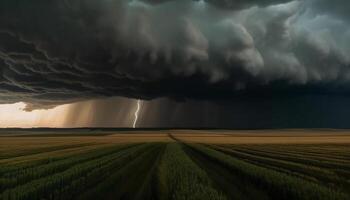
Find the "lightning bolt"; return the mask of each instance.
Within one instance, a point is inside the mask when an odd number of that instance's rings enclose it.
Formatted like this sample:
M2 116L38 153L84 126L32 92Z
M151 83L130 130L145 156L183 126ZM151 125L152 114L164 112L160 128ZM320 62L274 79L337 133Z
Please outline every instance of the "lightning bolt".
M137 100L137 108L134 114L135 118L134 117L133 128L136 128L137 123L139 115L139 112L141 108L141 100Z

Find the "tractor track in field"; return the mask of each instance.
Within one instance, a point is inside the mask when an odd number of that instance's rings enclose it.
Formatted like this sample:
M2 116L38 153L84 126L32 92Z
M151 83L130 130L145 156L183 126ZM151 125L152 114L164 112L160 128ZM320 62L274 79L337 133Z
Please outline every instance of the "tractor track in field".
M157 165L161 157L165 145L159 145L147 150L128 162L114 173L110 175L109 180L111 182L103 193L104 193L104 199L108 200L117 199L144 199L146 200L157 199L157 187L153 184L155 177L156 173ZM99 193L94 193L90 194L88 193L84 195L79 199L95 199L99 197Z
M212 180L217 189L221 190L224 193L231 199L240 199L244 200L257 199L265 200L270 199L265 193L257 188L252 184L246 181L230 170L221 165L220 164L209 159L205 156L200 153L195 151L191 147L185 146L185 151L195 163L205 171Z

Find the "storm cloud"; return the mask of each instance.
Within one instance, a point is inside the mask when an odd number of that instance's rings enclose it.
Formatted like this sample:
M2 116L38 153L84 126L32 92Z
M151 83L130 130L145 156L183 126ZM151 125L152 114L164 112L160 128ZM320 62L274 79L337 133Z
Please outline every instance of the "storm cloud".
M350 17L348 13L350 2L343 0L311 0L299 1L277 0L251 1L235 0L200 0L196 1L186 0L74 0L38 0L34 2L23 0L5 0L0 2L0 103L26 102L28 111L40 108L49 108L62 104L91 99L119 96L146 99L161 97L169 97L177 99L229 99L250 96L276 96L312 94L331 94L348 95L350 75Z

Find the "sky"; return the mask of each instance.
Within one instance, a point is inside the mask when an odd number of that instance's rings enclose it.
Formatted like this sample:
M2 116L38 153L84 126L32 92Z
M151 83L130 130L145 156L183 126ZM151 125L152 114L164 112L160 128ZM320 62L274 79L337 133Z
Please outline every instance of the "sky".
M38 0L34 3L23 0L5 0L0 2L0 127L80 127L84 126L115 127L133 127L138 99L142 102L137 127L207 127L230 128L350 128L348 121L350 85L350 2L346 0L183 0L80 0L71 1Z

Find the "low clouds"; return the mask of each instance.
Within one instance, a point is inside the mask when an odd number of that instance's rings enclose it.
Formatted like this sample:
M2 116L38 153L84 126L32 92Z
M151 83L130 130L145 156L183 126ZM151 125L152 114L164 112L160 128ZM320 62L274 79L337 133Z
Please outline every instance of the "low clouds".
M159 97L211 99L228 99L242 96L320 94L348 94L348 82L350 78L350 19L346 10L350 9L350 4L343 0L330 1L322 0L291 1L285 0L246 1L236 0L217 1L211 0L202 1L180 0L133 0L85 0L69 1L39 0L35 2L4 0L0 4L0 103L26 102L28 111L39 108L49 108L62 104L89 99L119 96L148 99Z

